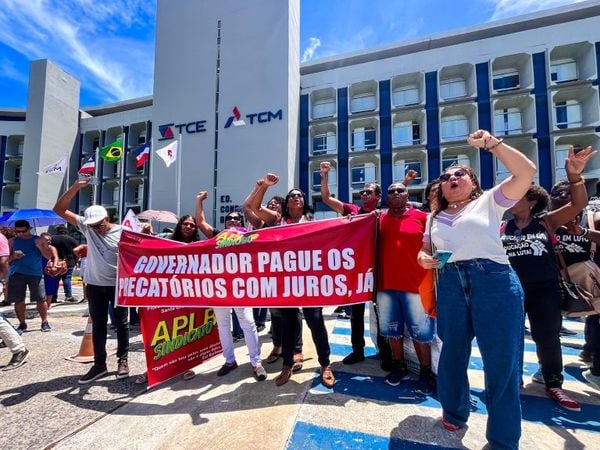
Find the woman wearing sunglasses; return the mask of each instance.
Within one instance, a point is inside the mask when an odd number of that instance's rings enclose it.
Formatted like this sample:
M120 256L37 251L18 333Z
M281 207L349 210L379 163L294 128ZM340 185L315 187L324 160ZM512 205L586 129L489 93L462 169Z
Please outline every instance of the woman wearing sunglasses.
M570 411L580 411L580 406L562 390L563 378L562 353L560 339L560 332L562 323L561 308L561 293L559 285L559 271L552 247L551 235L564 224L574 219L587 204L587 192L582 176L585 166L595 152L589 147L577 153L570 146L565 164L570 198L560 207L544 214L549 202L549 195L541 186L535 185L530 186L524 197L507 211L514 216L504 227L502 241L512 266L520 279L524 292L524 309L528 316L532 334L542 372L534 374L533 381L545 383L547 395L560 406Z
M283 367L281 372L275 380L277 386L281 386L289 381L293 371L298 370L302 367L303 355L294 353L298 331L298 319L300 312L299 308L282 308L283 335L282 344ZM327 332L321 308L308 308L302 308L304 317L311 331L311 335L317 351L319 363L321 367L321 380L323 385L329 388L333 387L335 380L330 364L330 349ZM301 223L313 220L305 193L298 189L291 189L286 196L282 213L279 223L283 225ZM277 175L269 173L263 177L263 183L258 186L256 194L251 201L249 205L253 213L270 225L276 224L278 220L277 213L266 208L261 204L265 194L269 187L275 185L280 180Z
M479 130L469 135L468 142L471 146L492 152L512 175L488 191L483 191L475 174L470 167L462 165L449 167L440 177L440 188L433 206L432 221L424 236L424 243L418 258L419 264L426 269L436 268L441 262L431 254L431 245L438 249L452 252L450 259L438 273L437 296L437 319L438 333L443 342L438 369L438 392L443 411L442 424L448 431L457 431L465 426L470 412L469 384L467 375L472 341L475 336L484 364L486 399L488 414L486 437L492 448L518 449L521 430L521 414L519 394L520 368L523 334L523 292L517 276L510 266L498 232L503 213L525 195L535 175L536 167L524 154L483 130Z

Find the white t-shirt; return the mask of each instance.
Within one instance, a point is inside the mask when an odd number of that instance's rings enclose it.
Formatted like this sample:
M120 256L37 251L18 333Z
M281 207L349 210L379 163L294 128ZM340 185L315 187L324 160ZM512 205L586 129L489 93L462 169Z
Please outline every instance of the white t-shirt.
M502 216L506 210L516 204L517 200L506 199L499 185L485 192L478 198L470 203L466 207L456 214L448 214L447 210L440 213L433 219L430 230L429 222L424 237L424 242L430 242L430 232L435 246L438 250L447 250L453 252L449 262L454 262L474 259L478 258L491 260L501 264L510 264L500 238L500 227Z
M122 229L121 225L113 225L106 235L102 235L97 233L91 228L83 223L84 218L81 216L77 216L77 227L86 238L88 246L87 261L87 265L85 273L86 283L99 286L116 286L118 244L120 240Z

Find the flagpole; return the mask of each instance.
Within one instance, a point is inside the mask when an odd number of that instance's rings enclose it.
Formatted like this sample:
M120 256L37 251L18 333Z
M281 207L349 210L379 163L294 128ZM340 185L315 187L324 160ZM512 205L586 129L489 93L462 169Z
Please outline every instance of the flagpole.
M66 157L66 171L65 176L63 182L63 189L62 193L66 192L66 191L70 185L69 184L69 180L70 160L70 156L67 152Z
M124 131L123 135L122 144L122 154L121 159L117 163L121 164L120 178L119 183L119 196L118 213L119 223L122 223L125 214L126 204L124 195L125 193L126 161L129 144L128 127L127 127L127 132Z
M100 184L100 180L98 178L98 173L100 164L99 157L99 148L98 146L95 150L94 157L94 177L96 180L95 184L92 185L93 195L93 204L96 204L97 194L97 190Z
M177 196L177 210L176 210L178 218L182 215L180 211L181 207L181 183L182 151L182 134L179 132L177 154L176 153L177 160L177 168L176 179L177 184L176 188Z

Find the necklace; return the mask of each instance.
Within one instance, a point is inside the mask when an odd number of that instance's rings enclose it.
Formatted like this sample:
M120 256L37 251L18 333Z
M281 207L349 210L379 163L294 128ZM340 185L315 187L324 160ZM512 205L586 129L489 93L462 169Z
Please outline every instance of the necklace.
M470 197L469 199L467 199L462 201L451 203L448 204L448 208L456 209L457 208L471 201Z

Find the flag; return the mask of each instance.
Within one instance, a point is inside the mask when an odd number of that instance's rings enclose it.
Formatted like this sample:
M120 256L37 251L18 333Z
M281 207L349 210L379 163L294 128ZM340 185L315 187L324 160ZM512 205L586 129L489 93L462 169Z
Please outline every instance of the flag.
M177 158L178 142L177 140L168 145L157 150L156 149L156 154L161 157L161 158L165 163L168 169L172 163L176 161Z
M49 175L60 175L66 172L67 166L67 158L65 157L58 161L43 168L41 172L38 172L38 174Z
M84 163L78 172L78 174L85 175L94 175L96 166L96 155L94 154Z
M136 168L138 169L142 168L143 164L149 159L150 151L150 142L143 144L136 149L134 151L134 155L136 158L137 163L136 164Z
M107 146L100 149L100 155L105 161L110 162L117 162L121 160L123 155L123 139L118 139Z
M142 228L140 223L137 218L133 210L129 209L121 224L124 228L137 232L141 232Z

